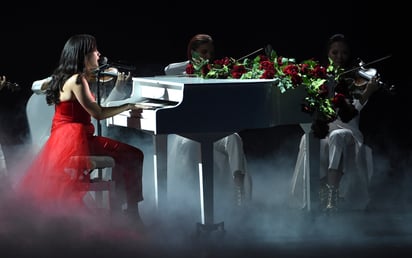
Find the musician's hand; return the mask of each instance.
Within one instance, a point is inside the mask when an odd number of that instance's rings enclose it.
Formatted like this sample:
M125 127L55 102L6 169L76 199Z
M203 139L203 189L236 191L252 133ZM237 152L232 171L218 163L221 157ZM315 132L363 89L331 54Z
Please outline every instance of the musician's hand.
M375 76L367 83L365 88L358 98L360 101L360 102L362 105L366 103L370 96L380 88L379 79L379 78Z
M130 110L130 116L132 117L136 117L140 118L141 116L142 111L146 109L153 109L153 107L142 104L136 103L138 104L129 104Z
M130 117L135 118L141 118L142 116L142 111L144 110L140 109L135 109L133 110L134 109L130 110Z
M6 86L6 77L4 76L0 76L0 90L4 89L2 88Z
M376 76L374 76L367 84L366 86L367 90L373 92L377 91L380 87L380 86L379 82L380 78Z
M131 80L132 77L130 71L127 73L123 72L119 72L117 77L116 86L119 86L124 85Z

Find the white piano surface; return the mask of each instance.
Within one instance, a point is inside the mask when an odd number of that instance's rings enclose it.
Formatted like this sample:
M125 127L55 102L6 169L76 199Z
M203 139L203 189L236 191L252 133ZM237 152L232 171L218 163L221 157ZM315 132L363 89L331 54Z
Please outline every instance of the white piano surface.
M278 125L297 124L304 122L310 122L311 117L300 110L300 105L306 93L303 89L296 89L281 93L279 89L272 84L275 80L263 79L206 79L195 77L171 76L156 76L152 77L133 77L133 88L130 98L118 101L111 101L106 105L111 106L126 103L142 103L155 108L151 110L143 110L142 119L135 119L130 117L130 112L127 111L108 120L108 125L124 126L152 132L153 134L227 132L235 132L246 129L261 128L266 128Z

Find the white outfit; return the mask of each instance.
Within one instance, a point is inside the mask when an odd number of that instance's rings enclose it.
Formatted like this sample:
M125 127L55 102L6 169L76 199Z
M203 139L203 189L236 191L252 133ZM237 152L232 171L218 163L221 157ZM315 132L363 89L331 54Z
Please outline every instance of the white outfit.
M0 145L0 178L4 177L2 176L7 176L7 169L5 157L1 144Z
M189 63L189 60L185 61L176 63L172 63L165 67L164 69L165 75L182 75L186 74L186 68Z
M214 174L216 179L215 182L219 184L223 182L223 188L230 191L232 193L226 186L229 184L234 187L234 175L237 171L241 174L245 175L244 180L245 198L251 199L252 181L250 176L247 172L247 163L243 148L243 141L238 133L234 133L219 140L214 143ZM198 171L197 162L200 156L200 144L197 142L187 138L177 135L169 135L169 169L173 171L175 170L180 171L194 172ZM164 68L165 75L184 75L186 67L189 61L170 64Z
M337 169L342 161L343 174L339 186L339 191L340 197L343 197L343 208L356 209L364 209L369 202L368 186L372 175L373 169L372 152L369 146L363 144L363 135L359 128L359 124L360 114L347 123L345 123L338 119L329 124L329 133L327 137L320 140L320 178L325 178L329 169ZM291 184L290 193L290 206L296 208L305 208L307 204L306 191L308 176L306 141L303 135L300 142L298 155ZM364 106L357 99L354 102L355 107L359 112Z

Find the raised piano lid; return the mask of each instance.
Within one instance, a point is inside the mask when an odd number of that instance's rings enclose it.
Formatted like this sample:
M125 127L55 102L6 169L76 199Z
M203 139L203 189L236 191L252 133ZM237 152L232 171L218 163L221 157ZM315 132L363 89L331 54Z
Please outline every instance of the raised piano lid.
M310 115L301 111L302 101L306 94L304 89L300 88L281 93L279 89L273 85L274 80L254 79L206 79L195 77L167 76L156 76L152 77L134 77L132 94L129 98L120 102L111 103L111 105L129 102L136 103L146 99L154 99L158 100L176 102L176 106L155 110L155 134L183 133L230 132L236 132L244 129L265 128L280 125L306 123L311 121Z
M186 85L201 84L205 85L210 84L217 84L224 83L222 84L239 83L260 83L263 81L274 81L272 80L268 80L252 79L248 80L230 79L204 79L199 77L179 76L157 76L153 77L136 77L132 78L133 82L133 88L132 92L131 97L137 98L141 98L162 99L168 101L179 102L182 100L183 92L183 87Z

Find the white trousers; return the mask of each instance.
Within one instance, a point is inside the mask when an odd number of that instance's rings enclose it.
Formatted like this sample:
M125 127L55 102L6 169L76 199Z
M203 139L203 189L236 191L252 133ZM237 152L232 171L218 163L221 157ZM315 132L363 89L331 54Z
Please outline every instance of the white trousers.
M368 187L373 171L373 162L372 151L370 147L364 144L357 142L353 136L351 131L347 129L338 129L331 132L327 138L320 140L320 171L311 171L311 173L319 173L321 179L327 176L328 169L338 169L340 165L343 170L343 175L339 186L340 196L344 198L345 202L350 209L364 209L369 201ZM294 208L305 208L307 204L307 188L309 177L309 170L307 156L306 138L302 136L300 143L297 159L292 177L289 195L290 197L290 206Z
M246 196L250 198L251 194L252 186L251 178L247 171L247 162L243 147L243 142L239 134L235 133L218 140L214 144L214 162L215 188L222 189L226 191L234 187L233 175L237 171L245 175L245 179L244 183ZM196 182L198 178L198 165L200 154L200 144L193 140L178 135L169 135L168 168L172 174L179 174L181 180L193 179ZM228 192L233 193L233 191Z
M7 169L5 157L1 144L0 145L0 179L3 176L7 176L8 172L7 174Z

